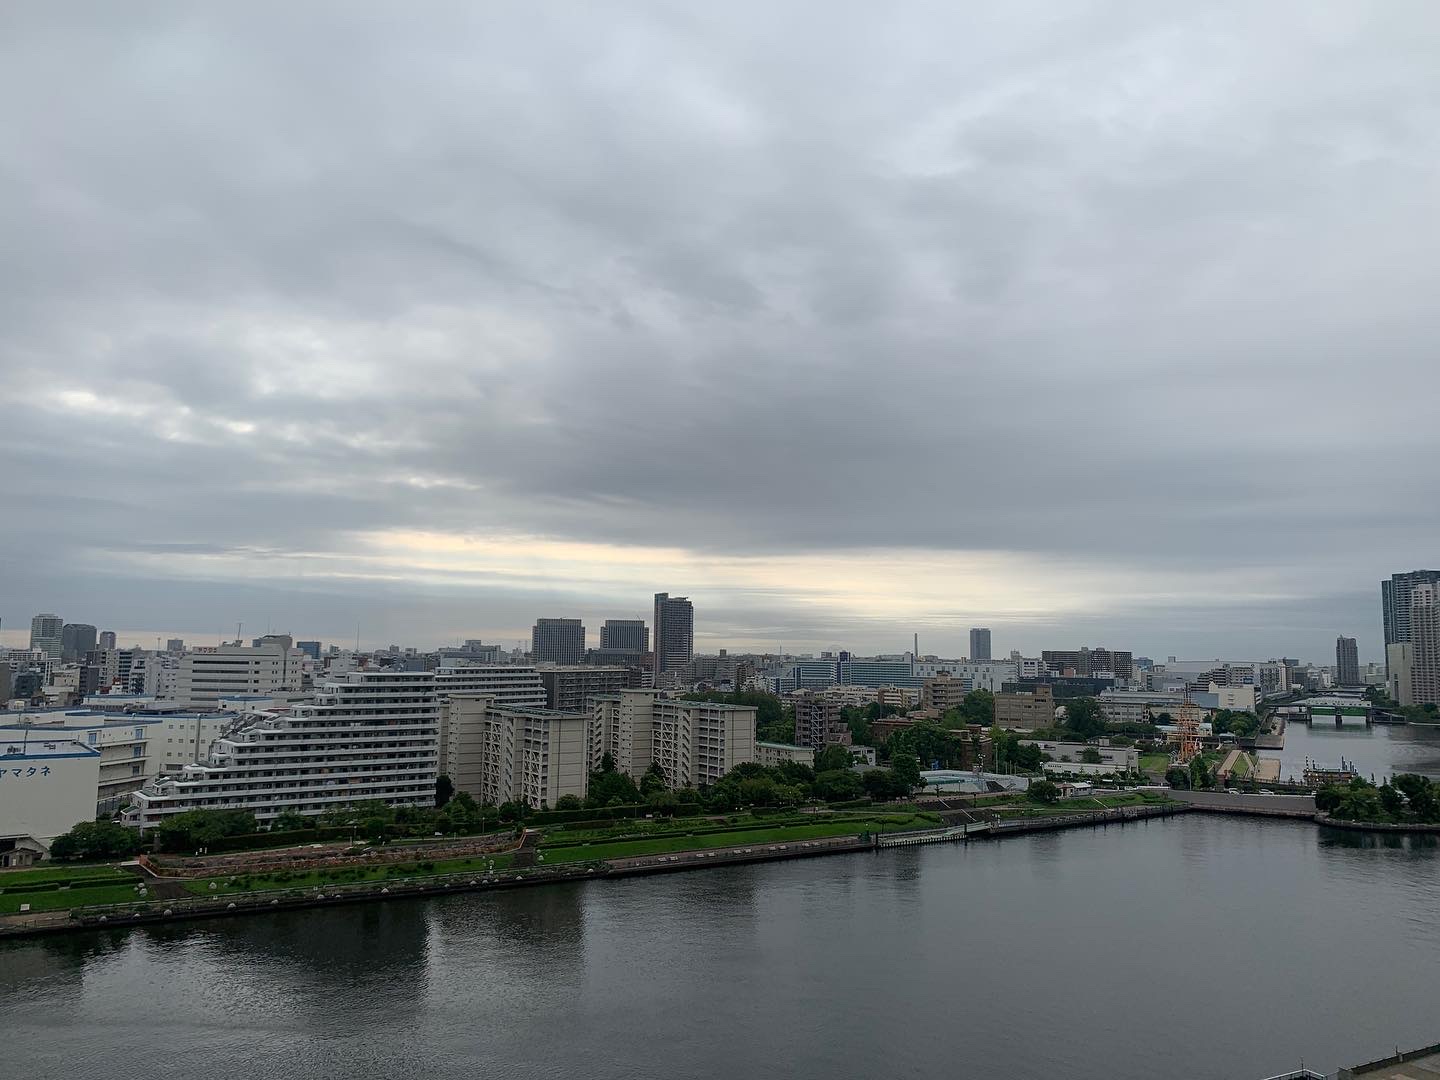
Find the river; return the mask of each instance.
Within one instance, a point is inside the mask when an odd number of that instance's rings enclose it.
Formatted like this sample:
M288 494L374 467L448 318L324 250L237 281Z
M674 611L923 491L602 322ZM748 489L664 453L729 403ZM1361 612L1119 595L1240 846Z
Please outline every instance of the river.
M108 1080L118 1076L267 1078L645 1078L1050 1077L1119 1080L1174 1076L1252 1080L1300 1064L1327 1070L1440 1038L1440 845L1432 838L1372 838L1292 822L1192 816L1122 826L607 882L54 937L0 946L0 1030L8 1076Z

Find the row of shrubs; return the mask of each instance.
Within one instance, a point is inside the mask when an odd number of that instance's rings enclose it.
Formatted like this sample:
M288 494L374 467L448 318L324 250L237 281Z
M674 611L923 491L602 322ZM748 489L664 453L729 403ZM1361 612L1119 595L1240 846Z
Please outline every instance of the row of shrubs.
M138 879L126 879L113 874L102 876L69 878L62 881L51 880L0 886L0 893L12 895L56 891L62 888L85 888L111 886L132 883Z

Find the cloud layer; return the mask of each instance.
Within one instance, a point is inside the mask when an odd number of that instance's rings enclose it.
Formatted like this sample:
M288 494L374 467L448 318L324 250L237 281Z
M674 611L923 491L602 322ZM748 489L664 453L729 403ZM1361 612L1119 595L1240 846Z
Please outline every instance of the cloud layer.
M367 4L11 7L0 26L0 349L7 472L0 539L7 627L40 609L144 632L270 621L309 635L431 644L458 636L516 637L540 614L633 615L657 589L694 595L709 644L900 648L916 628L936 651L960 652L970 622L992 623L1004 648L1104 639L1142 651L1322 656L1342 631L1378 658L1378 577L1440 560L1436 222L1440 220L1440 10L1395 4L1005 4L985 13L943 4L429 6L425 15Z

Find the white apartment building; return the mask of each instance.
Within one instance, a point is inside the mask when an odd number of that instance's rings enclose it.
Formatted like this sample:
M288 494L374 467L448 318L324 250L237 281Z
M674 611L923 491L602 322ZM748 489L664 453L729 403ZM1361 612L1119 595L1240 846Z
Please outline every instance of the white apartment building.
M560 798L569 795L584 799L588 786L590 717L582 713L563 712L540 707L511 707L490 701L479 716L478 730L469 724L451 729L452 758L464 769L479 764L481 802L499 805L508 802L522 802L532 807L553 807Z
M757 762L767 767L773 767L787 761L813 767L815 762L816 747L798 746L790 744L756 741Z
M187 706L213 706L220 698L273 693L279 691L297 691L301 688L304 654L297 649L287 648L280 642L267 642L257 647L229 644L187 652L180 659L175 681L175 698Z
M185 765L177 774L155 780L134 794L122 820L144 830L159 824L166 816L198 808L249 810L263 823L288 810L309 814L373 799L392 805L433 806L438 763L439 709L433 673L365 670L325 683L310 703L239 717L212 745L205 763Z
M626 690L617 695L606 695L596 700L590 742L591 767L598 767L605 752L611 753L617 768L638 780L652 763L661 766L671 787L700 787L714 784L736 765L757 760L755 735L756 709L749 706L660 698L654 690Z
M534 666L467 664L443 664L435 673L436 693L443 697L452 693L483 694L490 695L501 705L546 707L548 694L539 672Z

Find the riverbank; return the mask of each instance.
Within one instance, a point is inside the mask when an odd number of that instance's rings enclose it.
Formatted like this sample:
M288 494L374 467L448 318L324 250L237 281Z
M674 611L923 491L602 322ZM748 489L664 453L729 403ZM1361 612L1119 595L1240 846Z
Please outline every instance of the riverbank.
M231 916L467 892L533 887L573 881L631 877L732 865L849 854L914 843L951 842L983 837L998 838L1032 832L1122 824L1189 811L1185 805L1167 802L970 824L962 829L940 827L909 832L860 831L838 836L816 835L817 826L720 833L717 838L728 840L739 834L746 839L721 846L686 846L652 840L594 845L595 856L527 866L501 865L452 873L307 884L300 887L235 892L222 874L201 893L170 889L172 896L0 917L0 939ZM570 844L540 850L556 854L576 845ZM150 878L153 883L175 885L174 879ZM636 854L621 854L626 846Z

